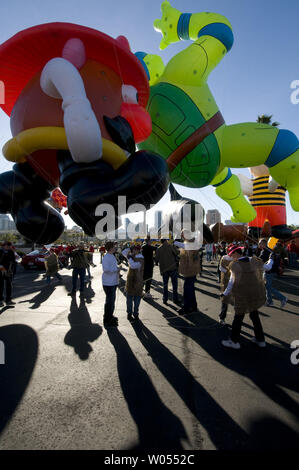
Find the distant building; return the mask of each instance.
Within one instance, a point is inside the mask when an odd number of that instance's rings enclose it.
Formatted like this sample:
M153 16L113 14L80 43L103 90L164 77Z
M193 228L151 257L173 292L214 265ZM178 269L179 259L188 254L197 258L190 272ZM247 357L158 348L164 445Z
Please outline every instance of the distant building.
M158 234L161 229L162 225L162 211L155 211L154 220L154 227L157 234Z
M5 232L16 231L16 227L14 221L11 220L8 215L4 214L0 214L0 231Z
M214 210L208 210L206 216L206 224L210 226L211 225L213 225L217 223L221 223L221 216L220 212L216 209L212 209Z

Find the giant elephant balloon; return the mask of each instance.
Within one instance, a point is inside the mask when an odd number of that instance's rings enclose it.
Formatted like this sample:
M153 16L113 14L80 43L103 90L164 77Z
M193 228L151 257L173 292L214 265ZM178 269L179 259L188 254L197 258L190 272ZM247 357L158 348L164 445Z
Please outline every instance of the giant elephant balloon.
M164 159L148 151L135 151L135 142L140 142L151 134L151 119L145 108L148 100L149 88L146 74L139 61L131 51L127 39L122 36L114 39L99 31L82 26L65 23L50 23L32 27L20 32L0 46L0 76L5 85L5 103L0 106L9 115L13 138L4 145L3 152L6 159L15 163L13 170L0 175L0 212L11 212L20 233L31 240L45 244L55 241L64 229L63 219L55 209L44 203L53 189L59 186L67 197L68 211L73 220L89 235L93 235L101 216L96 215L98 206L102 204L110 204L114 210L118 202L118 195L126 196L127 207L133 203L141 203L147 208L158 201L166 191L169 183L168 170Z
M190 187L199 188L211 184L216 188L216 193L231 206L233 213L233 220L246 223L254 219L257 213L243 195L238 177L232 174L230 168L244 168L265 164L269 169L270 174L280 185L288 190L291 204L294 210L299 211L299 142L296 136L288 130L281 130L269 125L255 123L241 123L227 126L206 83L210 73L233 46L233 34L230 22L222 15L211 13L182 13L171 6L166 0L162 4L162 18L154 22L155 29L164 35L159 48L164 49L170 44L182 40L194 40L191 45L173 57L165 67L160 56L140 52L136 54L146 71L150 81L150 97L147 108L152 118L152 132L149 138L139 145L139 148L159 153L167 162L172 182Z

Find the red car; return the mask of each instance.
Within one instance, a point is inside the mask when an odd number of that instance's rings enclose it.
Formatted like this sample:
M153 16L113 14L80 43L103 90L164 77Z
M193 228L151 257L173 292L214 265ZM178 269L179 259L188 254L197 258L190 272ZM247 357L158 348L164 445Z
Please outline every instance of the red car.
M45 249L39 249L31 252L23 257L21 263L25 270L27 270L35 267L44 269L45 268L44 259L45 261L45 256L48 255L49 251ZM66 267L68 263L68 258L63 255L59 255L59 260L61 264Z

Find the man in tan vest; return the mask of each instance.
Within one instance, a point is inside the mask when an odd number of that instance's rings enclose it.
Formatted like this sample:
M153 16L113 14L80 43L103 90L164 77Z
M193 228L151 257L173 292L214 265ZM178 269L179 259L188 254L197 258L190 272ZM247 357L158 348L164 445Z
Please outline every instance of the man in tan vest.
M235 311L235 316L232 325L231 335L230 339L222 341L222 345L228 348L239 349L241 347L239 342L241 331L242 323L246 313L248 313L253 324L255 337L252 339L260 347L265 347L266 345L262 325L260 321L258 309L265 304L266 296L265 286L263 276L263 272L271 269L273 262L271 258L266 265L262 260L256 257L250 258L242 255L244 247L235 246L228 249L228 255L234 259L228 267L231 273L227 288L221 295L222 301L227 301L230 292L233 298Z

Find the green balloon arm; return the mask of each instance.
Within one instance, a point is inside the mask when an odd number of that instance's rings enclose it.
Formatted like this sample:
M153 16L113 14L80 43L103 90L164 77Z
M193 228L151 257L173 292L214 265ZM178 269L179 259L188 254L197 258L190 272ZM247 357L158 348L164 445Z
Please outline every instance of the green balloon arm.
M215 13L207 12L193 13L183 13L171 6L170 1L166 0L161 3L162 18L154 20L154 29L162 34L162 39L160 45L160 49L163 50L171 44L183 40L191 40L196 41L200 35L203 36L206 32L208 36L212 36L221 41L225 38L224 43L226 45L227 36L232 28L231 24L225 16ZM226 31L224 27L228 27Z
M189 35L190 39L194 41L197 40L198 36L202 31L205 28L210 25L215 25L213 24L222 25L226 25L232 30L231 24L225 16L215 13L210 13L203 12L197 13L191 15L190 19L189 28Z
M244 196L241 189L240 181L236 175L232 175L227 179L224 180L223 183L219 182L219 174L214 180L211 184L217 184L216 189L216 194L222 199L229 204L233 212L233 216L232 220L236 222L247 223L253 220L256 216L256 211L247 200ZM225 169L221 174L227 170L227 176L228 174L228 169ZM218 180L218 183L215 182Z

